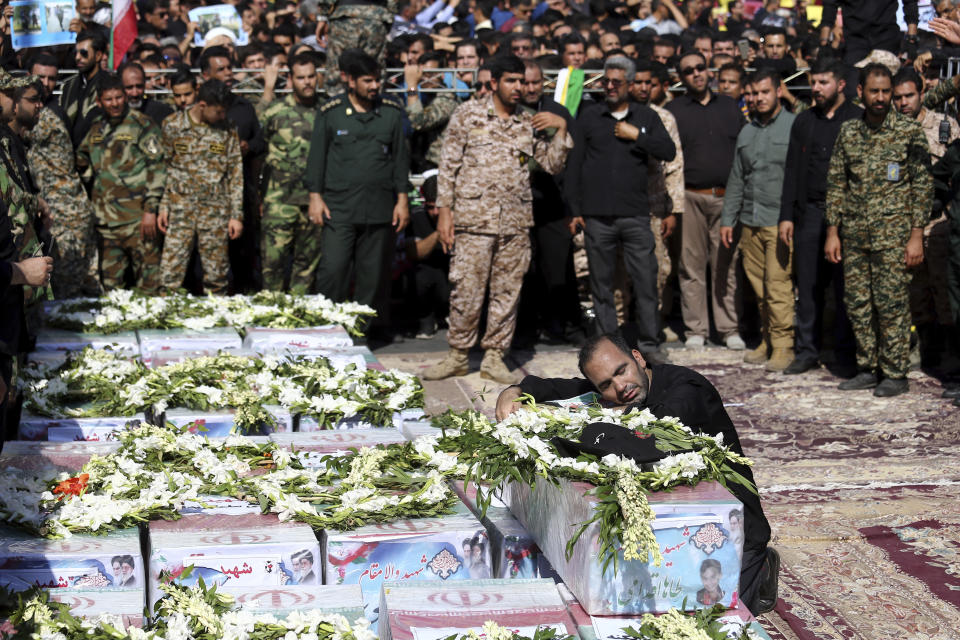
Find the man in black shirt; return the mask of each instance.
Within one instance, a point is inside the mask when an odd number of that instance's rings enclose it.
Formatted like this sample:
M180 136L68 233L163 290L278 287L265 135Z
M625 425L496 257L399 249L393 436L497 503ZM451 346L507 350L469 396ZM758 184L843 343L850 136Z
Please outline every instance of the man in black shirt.
M838 8L842 8L844 53L843 60L846 64L853 64L865 58L872 50L877 49L898 53L901 48L901 32L896 17L900 2L896 0L824 0L821 24L820 44L822 49L828 45L830 33L836 22ZM903 0L904 19L907 25L907 41L914 49L911 59L915 57L919 13L917 0ZM834 42L832 46L837 47L839 43Z
M410 225L406 232L406 257L412 264L413 286L415 293L415 307L418 320L417 338L424 339L432 338L436 333L439 320L447 316L450 291L449 274L449 264L450 258L441 247L437 230L437 178L435 169L430 171L420 190L424 200L423 207L412 207Z
M574 147L570 155L566 176L568 200L573 216L585 220L585 242L590 271L590 285L598 327L602 334L616 331L618 325L613 293L614 275L618 245L622 246L625 265L633 284L636 324L639 330L638 345L645 358L659 364L667 361L659 346L659 322L655 244L649 221L650 210L645 179L636 179L647 175L650 157L668 162L676 156L675 146L658 115L647 106L629 101L629 89L635 77L635 62L623 55L607 58L604 67L605 102L592 104L582 109L573 133Z
M685 198L682 230L679 278L681 291L682 316L686 329L686 343L688 347L702 347L709 334L708 304L712 304L713 317L717 332L730 349L743 349L745 345L739 334L738 324L736 267L738 252L737 243L726 249L720 241L720 221L726 184L733 162L738 134L746 121L736 101L727 96L714 94L709 87L709 77L705 59L698 53L688 53L681 58L678 69L687 92L664 105L676 118L681 140L684 160ZM712 277L712 287L707 286L708 266Z
M570 398L590 392L599 392L606 403L628 410L647 409L658 418L673 416L692 429L712 436L723 435L723 443L739 454L743 454L737 432L724 407L719 393L707 379L691 369L670 364L656 365L649 369L640 352L629 348L625 340L618 334L606 334L589 340L580 351L578 365L586 379L543 379L532 376L525 377L520 384L506 388L498 397L496 411L497 419L501 420L521 406L517 401L522 394L529 394L538 402ZM731 485L731 491L744 505L745 537L741 565L739 598L756 615L772 610L777 598L777 575L779 568L779 558L775 550L767 547L771 533L758 496L740 485ZM753 484L754 480L749 466L734 464L733 468Z
M784 372L788 374L799 374L819 366L825 288L833 281L837 313L834 323L835 354L840 369L847 368L853 372L855 345L853 333L843 305L843 272L841 266L827 262L823 254L826 232L824 217L827 172L834 144L844 121L861 117L863 110L844 98L846 71L843 64L838 61L827 59L813 64L811 79L814 107L800 114L793 124L788 148L779 222L779 234L785 244L793 240L795 273L798 296L795 325L795 359Z

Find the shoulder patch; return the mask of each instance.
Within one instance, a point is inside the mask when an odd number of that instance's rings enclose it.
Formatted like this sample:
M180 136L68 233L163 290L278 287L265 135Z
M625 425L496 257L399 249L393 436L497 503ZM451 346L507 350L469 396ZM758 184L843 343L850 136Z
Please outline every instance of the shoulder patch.
M380 105L389 106L399 110L404 110L404 107L402 107L396 103L391 100L382 100Z
M337 106L341 105L343 101L343 97L338 97L329 101L320 107L320 112L325 113L329 110Z
M161 146L157 136L153 134L149 134L144 140L142 140L140 145L144 152L151 158L157 158L161 153Z

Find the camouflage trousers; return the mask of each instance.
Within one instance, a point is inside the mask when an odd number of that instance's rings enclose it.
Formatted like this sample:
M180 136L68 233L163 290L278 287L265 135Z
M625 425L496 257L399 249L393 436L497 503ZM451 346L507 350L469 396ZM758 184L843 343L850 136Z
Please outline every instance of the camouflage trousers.
M169 207L169 226L164 243L160 272L160 283L164 291L174 291L182 287L193 249L197 245L203 270L203 286L206 293L221 295L227 291L229 263L228 256L228 221L222 210L207 206Z
M908 279L903 247L873 251L845 245L843 249L843 263L845 287L844 301L856 340L856 358L858 368L863 371L880 371L884 377L898 379L906 377L909 365L910 321Z
M93 222L93 211L86 206L74 211L69 211L51 204L54 214L51 232L55 242L53 249L55 262L51 282L55 297L59 299L86 296L98 296L101 288L98 279L98 239Z
M329 87L335 87L340 84L339 57L344 50L350 48L358 48L376 59L381 70L384 66L386 53L386 38L392 23L392 15L384 7L357 5L345 5L337 8L329 19L329 30L326 53L327 58L325 84Z
M924 233L924 261L919 265L909 270L910 279L909 290L912 321L917 326L931 324L953 324L953 316L950 304L947 277L949 258L949 245L950 223L946 216L929 224Z
M285 290L285 273L288 262L293 261L289 283L289 291L298 294L307 294L311 290L321 255L320 248L321 226L309 222L306 205L266 204L261 224L262 277L264 290Z
M119 226L108 227L102 226L97 228L99 239L99 268L101 281L104 291L125 288L125 272L129 267L133 273L135 286L148 294L157 292L159 285L159 271L162 242L160 238L150 241L141 238L140 223L136 222Z
M481 342L482 349L509 350L516 326L519 297L523 279L531 261L531 242L527 233L506 236L479 234L459 231L456 236L455 252L450 265L449 280L451 284L448 342L452 348L469 349L477 342L482 307L489 288L489 298L486 329Z

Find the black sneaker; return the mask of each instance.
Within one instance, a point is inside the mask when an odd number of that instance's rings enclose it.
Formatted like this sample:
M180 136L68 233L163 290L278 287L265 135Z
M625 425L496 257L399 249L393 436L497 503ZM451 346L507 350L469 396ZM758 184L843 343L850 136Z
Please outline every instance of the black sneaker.
M862 371L852 378L843 382L838 385L838 390L862 390L871 389L877 387L878 383L877 374L867 371Z
M795 358L782 373L792 375L805 373L806 372L819 367L819 363L817 359L813 358Z
M875 397L893 397L904 393L909 390L909 385L907 379L896 379L886 378L878 385L874 391Z
M752 612L757 616L770 612L775 608L778 598L778 585L780 565L780 557L778 552L772 547L767 547L767 556L763 568L763 578L758 590L756 607L757 611Z

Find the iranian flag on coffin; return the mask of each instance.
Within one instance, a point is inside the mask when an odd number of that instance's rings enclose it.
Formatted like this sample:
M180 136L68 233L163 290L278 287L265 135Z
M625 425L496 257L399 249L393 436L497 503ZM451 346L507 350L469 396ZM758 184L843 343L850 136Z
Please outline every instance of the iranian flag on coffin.
M113 0L112 5L112 58L114 70L120 66L127 51L137 36L137 21L133 5L133 0Z

